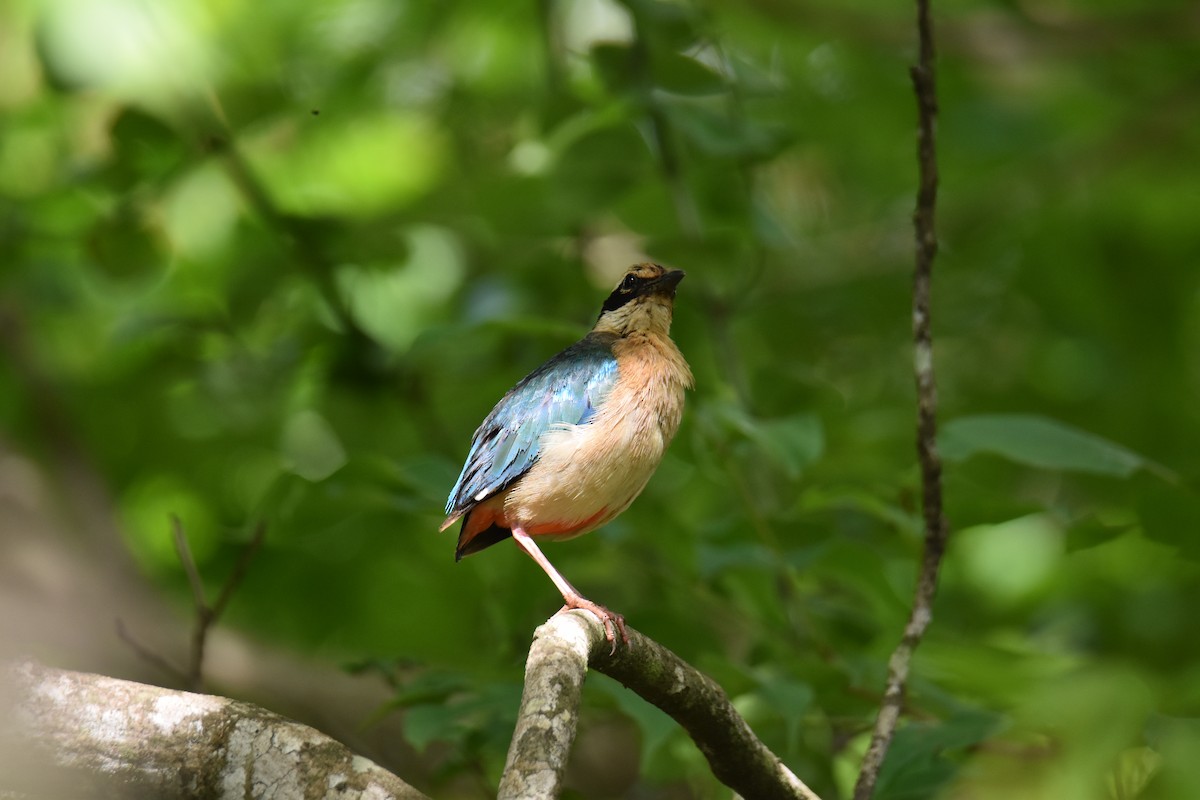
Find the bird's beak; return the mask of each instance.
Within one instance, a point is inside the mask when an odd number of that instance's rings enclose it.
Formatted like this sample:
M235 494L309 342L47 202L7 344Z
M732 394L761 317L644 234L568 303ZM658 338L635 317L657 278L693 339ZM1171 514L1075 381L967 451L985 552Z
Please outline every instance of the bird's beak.
M674 297L678 284L682 281L686 274L684 271L675 269L668 271L648 286L649 293L662 294L672 297Z

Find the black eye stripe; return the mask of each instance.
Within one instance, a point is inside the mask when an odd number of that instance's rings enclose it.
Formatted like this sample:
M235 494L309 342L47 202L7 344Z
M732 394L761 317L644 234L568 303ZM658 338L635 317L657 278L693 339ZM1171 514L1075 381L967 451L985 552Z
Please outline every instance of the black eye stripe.
M615 311L638 297L658 291L661 284L664 293L674 296L674 288L684 274L679 270L669 271L655 265L657 269L646 275L635 271L627 273L605 301L602 307L601 316L607 312Z
M602 306L602 313L616 310L632 300L636 296L631 287L628 289L622 286L610 294Z
M628 274L606 300L602 308L602 313L616 310L635 298L641 285L649 281L635 274Z

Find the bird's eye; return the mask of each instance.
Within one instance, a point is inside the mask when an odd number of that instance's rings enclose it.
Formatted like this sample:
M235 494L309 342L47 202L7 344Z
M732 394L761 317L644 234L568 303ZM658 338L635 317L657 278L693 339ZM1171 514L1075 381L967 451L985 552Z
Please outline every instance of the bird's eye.
M623 280L620 288L624 291L630 291L634 288L636 281L636 276L633 274L627 274Z

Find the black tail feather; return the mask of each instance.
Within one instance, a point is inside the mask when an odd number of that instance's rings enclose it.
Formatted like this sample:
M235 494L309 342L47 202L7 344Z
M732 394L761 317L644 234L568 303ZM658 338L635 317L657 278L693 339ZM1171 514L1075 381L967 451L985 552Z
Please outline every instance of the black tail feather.
M464 519L461 528L455 555L456 562L467 556L478 552L506 539L511 537L511 530L494 524L464 542L464 534L469 514Z

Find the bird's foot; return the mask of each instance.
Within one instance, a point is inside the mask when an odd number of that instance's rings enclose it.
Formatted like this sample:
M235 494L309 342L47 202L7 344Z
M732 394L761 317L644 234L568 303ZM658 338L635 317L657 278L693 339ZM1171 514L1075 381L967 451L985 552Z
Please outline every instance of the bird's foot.
M583 609L591 612L599 618L604 628L606 640L612 644L610 655L615 654L617 645L616 635L619 631L621 639L627 648L631 644L625 625L625 621L623 616L585 598L577 596L575 597L565 597L566 603L558 613L563 613L572 609Z

